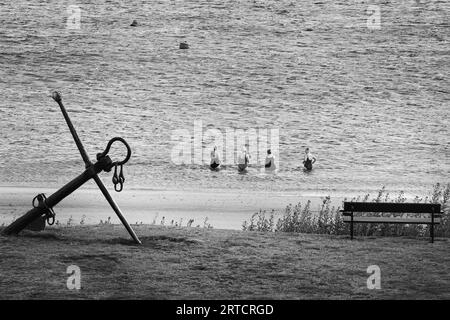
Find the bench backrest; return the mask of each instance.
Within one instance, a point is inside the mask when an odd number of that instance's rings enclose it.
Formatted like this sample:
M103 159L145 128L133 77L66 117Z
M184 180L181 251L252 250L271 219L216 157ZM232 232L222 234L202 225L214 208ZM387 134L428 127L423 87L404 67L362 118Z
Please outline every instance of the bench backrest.
M366 202L344 202L344 211L351 212L379 212L402 213L441 213L441 204L423 203L404 203Z

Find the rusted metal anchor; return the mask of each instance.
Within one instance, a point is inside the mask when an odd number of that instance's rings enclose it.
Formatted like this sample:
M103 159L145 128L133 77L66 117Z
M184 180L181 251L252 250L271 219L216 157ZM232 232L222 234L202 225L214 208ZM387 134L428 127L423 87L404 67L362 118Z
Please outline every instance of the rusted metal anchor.
M3 230L2 234L7 235L16 235L25 228L29 227L39 229L46 220L48 224L53 224L55 215L53 209L53 207L89 180L93 178L99 188L108 202L111 206L130 235L138 245L142 243L141 242L122 214L120 209L111 196L98 175L102 171L110 172L114 166L113 182L115 186L115 190L119 192L122 190L124 181L123 170L123 165L131 158L131 149L125 140L119 137L115 137L108 142L106 149L101 153L97 153L97 163L91 162L82 144L62 102L61 95L57 92L53 92L52 97L58 104L62 112L71 133L86 166L86 170L77 177L48 197L43 194L37 195L33 200L33 208L24 215L19 218ZM113 162L108 155L111 145L117 141L123 143L127 149L127 155L124 160ZM120 167L120 174L117 173L117 167Z

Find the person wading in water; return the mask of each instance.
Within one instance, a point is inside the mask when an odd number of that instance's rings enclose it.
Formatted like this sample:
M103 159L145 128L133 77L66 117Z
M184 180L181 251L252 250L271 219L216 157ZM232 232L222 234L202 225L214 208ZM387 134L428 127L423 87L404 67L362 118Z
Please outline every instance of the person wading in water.
M313 169L313 165L316 161L316 159L310 152L309 148L306 148L305 151L305 155L303 163L304 166L306 171L310 171Z
M248 165L250 158L246 148L244 147L243 146L242 152L239 154L238 159L238 171L240 172L244 172L246 169Z
M217 152L217 148L215 145L212 151L211 150L211 155L210 168L214 170L218 170L218 168L220 164L220 158L218 153Z
M267 155L265 161L265 166L266 170L275 170L276 168L274 155L272 153L270 149L267 150Z

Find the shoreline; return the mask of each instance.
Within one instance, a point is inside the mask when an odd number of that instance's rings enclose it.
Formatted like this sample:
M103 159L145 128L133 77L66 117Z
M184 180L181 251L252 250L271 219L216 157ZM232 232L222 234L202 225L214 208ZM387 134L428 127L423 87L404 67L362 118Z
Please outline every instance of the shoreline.
M137 187L130 187L121 192L117 193L110 189L111 194L121 209L125 217L130 224L151 224L160 225L164 216L164 225L177 224L186 225L190 219L194 219L193 226L209 224L214 228L236 230L241 230L243 222L261 210L268 212L275 210L276 214L281 214L289 204L305 203L311 201L311 210L315 212L326 196L331 196L331 206L340 206L344 198L350 199L355 196L364 196L364 193L352 194L341 192L275 191L215 189L188 190L144 189ZM71 225L81 224L96 225L111 218L111 223L119 223L118 219L94 184L89 184L70 195L54 208L56 213L56 220L63 225L70 221ZM39 193L52 194L57 188L45 188L14 186L0 186L0 224L8 224L31 209L31 200ZM376 192L372 192L370 196L376 196Z
M241 188L238 184L232 188L226 187L215 187L181 186L177 185L174 187L157 187L142 185L131 185L125 184L124 191L177 192L203 192L207 193L216 192L240 192L244 191L247 193L300 193L304 196L316 197L327 196L346 198L357 196L362 196L368 193L375 194L384 186L389 193L396 194L403 192L408 197L423 196L429 193L435 183L439 183L442 181L438 181L423 186L420 188L414 188L412 189L407 187L401 188L397 185L381 184L378 187L373 185L361 187L347 187L344 183L340 185L333 185L333 187L326 188L315 186L311 186L303 188L263 189L250 189L244 184ZM46 184L46 187L40 187L46 183L40 183L36 182L24 183L0 183L0 194L6 189L11 190L15 189L34 190L50 189L55 191L60 188L70 180L67 180L57 184L53 183ZM84 185L78 190L97 190L98 188L91 180ZM109 177L101 176L102 180L110 191L115 193Z
M240 230L243 222L261 209L268 211L274 210L281 211L290 203L295 204L301 201L311 200L311 197L305 198L295 193L244 192L240 190L230 191L196 191L162 190L155 191L143 190L131 190L127 189L120 193L110 192L121 209L125 217L130 224L153 224L160 225L163 218L165 225L170 225L172 221L178 224L186 225L189 219L194 219L193 226L202 225L206 222L216 228L223 229ZM64 224L72 217L73 224L79 224L84 217L84 224L94 225L106 220L111 216L111 223L120 223L99 190L84 188L77 191L70 195L54 208L57 220ZM36 194L41 193L51 194L55 190L48 188L0 188L0 224L12 222L13 217L17 217L31 209L31 201ZM322 197L313 197L313 205L320 202Z

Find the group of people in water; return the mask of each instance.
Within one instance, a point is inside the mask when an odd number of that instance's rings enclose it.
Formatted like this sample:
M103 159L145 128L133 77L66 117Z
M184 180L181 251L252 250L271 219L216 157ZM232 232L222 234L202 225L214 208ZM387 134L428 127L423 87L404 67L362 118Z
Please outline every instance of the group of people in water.
M238 172L245 172L250 162L250 155L245 146L238 156ZM316 159L310 152L309 148L306 148L303 162L304 170L306 171L310 171L313 169L313 165L316 161ZM211 153L210 169L214 170L218 170L221 163L219 154L215 145ZM267 149L267 155L265 161L265 169L271 171L276 170L275 158L270 149Z

